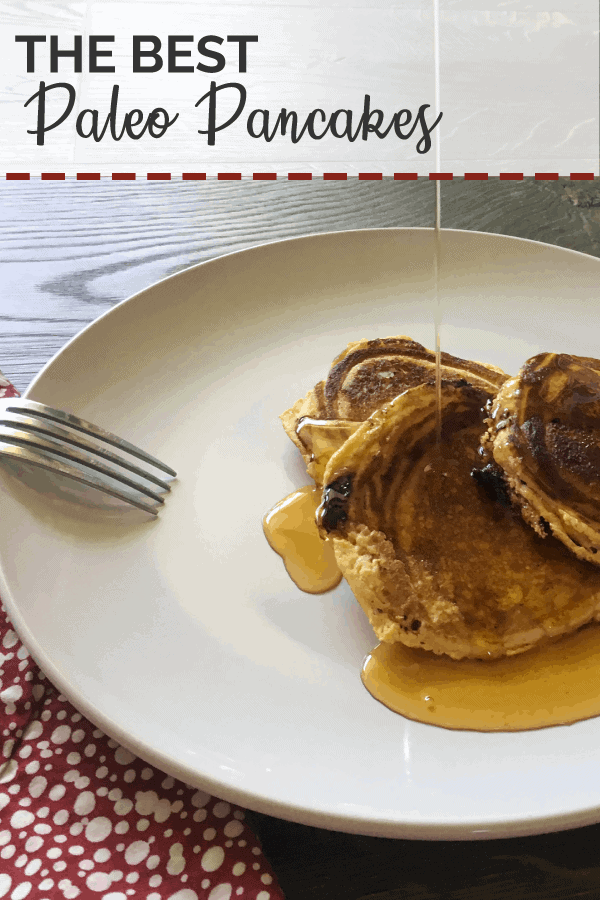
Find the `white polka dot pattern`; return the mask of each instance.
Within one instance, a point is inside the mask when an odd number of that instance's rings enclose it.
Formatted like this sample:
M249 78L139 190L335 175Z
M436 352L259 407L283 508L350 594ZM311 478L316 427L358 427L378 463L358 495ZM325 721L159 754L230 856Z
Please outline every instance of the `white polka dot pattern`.
M0 605L0 718L2 733L0 764L0 896L16 900L87 900L231 900L283 900L283 895L245 820L243 811L151 768L86 721L45 678L21 644Z

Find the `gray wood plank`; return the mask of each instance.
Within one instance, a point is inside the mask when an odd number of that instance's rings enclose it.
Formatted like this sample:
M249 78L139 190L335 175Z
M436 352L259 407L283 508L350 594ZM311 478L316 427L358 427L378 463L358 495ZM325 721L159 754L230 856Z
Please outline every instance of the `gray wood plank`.
M3 275L0 287L0 364L22 391L43 364L85 325L114 304L159 279L206 259L264 242L324 231L397 226L430 226L433 219L434 185L428 181L398 182L389 179L381 182L287 182L183 182L159 183L11 182L0 186L0 259ZM600 256L600 190L595 183L557 182L466 182L460 179L442 184L443 226L509 234L546 241Z
M427 182L354 182L184 182L158 183L12 182L0 186L0 259L3 275L0 291L0 365L22 391L43 363L86 324L119 301L166 276L207 259L250 246L309 233L364 228L430 225L433 215L433 186Z

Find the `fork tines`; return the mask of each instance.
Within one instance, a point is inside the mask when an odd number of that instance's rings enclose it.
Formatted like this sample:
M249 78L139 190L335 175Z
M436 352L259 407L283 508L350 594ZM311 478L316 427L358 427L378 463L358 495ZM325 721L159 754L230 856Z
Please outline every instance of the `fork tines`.
M54 409L33 401L11 398L0 401L0 455L32 463L95 488L155 515L165 499L160 494L170 491L170 484L163 476L177 477L173 469L134 445L95 425L63 411ZM133 458L147 466L142 468ZM158 470L160 476L147 467ZM116 448L120 453L115 453L110 447ZM154 502L148 504L144 497Z

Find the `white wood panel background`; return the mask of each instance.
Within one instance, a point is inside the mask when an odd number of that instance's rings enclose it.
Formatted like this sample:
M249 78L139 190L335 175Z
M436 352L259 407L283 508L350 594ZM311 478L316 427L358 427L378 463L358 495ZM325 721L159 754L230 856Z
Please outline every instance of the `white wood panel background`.
M205 171L215 175L224 165L237 171L349 171L417 171L423 175L436 170L434 149L424 155L415 152L420 129L408 140L375 137L350 143L346 138L303 139L295 145L282 136L270 143L247 136L246 117L253 108L270 110L272 123L281 107L297 111L302 119L311 109L352 109L355 129L367 93L389 122L394 111L408 108L415 116L421 104L430 104L430 125L435 119L433 0L359 0L262 0L258 3L223 0L219 3L184 0L94 0L82 2L7 0L0 7L0 78L2 82L3 127L0 133L0 165L10 170L15 161L32 172L68 171ZM544 0L439 0L440 108L445 116L435 133L441 137L441 171L534 172L598 171L598 21L596 0L564 0L550 9ZM167 34L207 35L257 34L260 42L248 45L248 72L239 75L235 45L222 45L228 63L221 73L173 73L135 74L131 71L131 34L140 32L159 36L166 47ZM98 143L75 136L74 121L79 111L91 107L106 116L113 83L121 86L119 110L164 108L181 116L162 138L114 141L107 138ZM49 73L48 42L36 46L37 72L26 74L25 44L14 44L15 34L59 34L59 47L68 48L74 34L113 34L116 73L74 74L72 60L62 60L57 74ZM196 129L205 127L204 108L196 111L194 104L208 89L212 77L219 84L240 80L248 90L247 106L237 122L217 135L216 146L210 147ZM24 133L36 123L34 103L26 111L22 105L38 89L40 77L48 83L68 80L77 90L76 107L67 122L47 134L45 147L36 147L34 136ZM195 43L188 44L193 56L179 64L199 62ZM62 93L55 101L56 116L65 107ZM49 97L49 115L56 92Z

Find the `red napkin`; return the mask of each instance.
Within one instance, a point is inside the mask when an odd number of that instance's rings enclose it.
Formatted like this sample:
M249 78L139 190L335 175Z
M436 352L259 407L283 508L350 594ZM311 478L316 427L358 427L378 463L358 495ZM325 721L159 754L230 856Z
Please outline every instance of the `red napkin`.
M4 756L0 757L0 898L42 900L70 900L77 897L114 900L283 900L283 894L254 834L244 821L244 810L167 776L139 759L90 723L50 684L24 648L0 604L0 723ZM19 395L0 371L0 398Z

